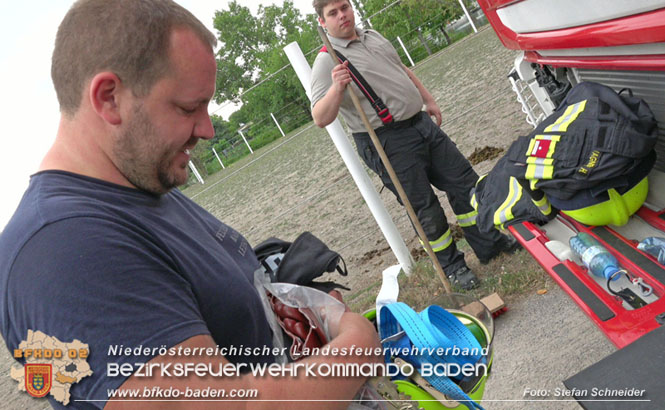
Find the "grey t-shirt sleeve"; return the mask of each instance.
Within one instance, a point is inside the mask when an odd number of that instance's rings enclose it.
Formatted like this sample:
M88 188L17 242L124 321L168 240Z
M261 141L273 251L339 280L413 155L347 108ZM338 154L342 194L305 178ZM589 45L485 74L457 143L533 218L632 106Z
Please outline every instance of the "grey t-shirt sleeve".
M312 68L311 85L311 108L322 98L325 96L332 84L331 72L334 66L327 52L319 52L315 60Z

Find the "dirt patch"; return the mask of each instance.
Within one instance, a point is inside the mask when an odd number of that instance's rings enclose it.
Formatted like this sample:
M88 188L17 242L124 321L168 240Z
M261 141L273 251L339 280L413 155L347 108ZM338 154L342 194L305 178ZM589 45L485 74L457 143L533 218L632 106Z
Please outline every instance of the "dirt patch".
M365 253L358 259L358 263L360 264L364 264L369 262L373 259L380 256L381 254L390 250L390 247L384 247L386 248L379 249L375 249Z
M413 248L409 251L414 260L417 261L427 258L428 258L428 255L424 248Z
M475 148L472 154L467 158L472 165L476 165L484 161L494 159L500 156L505 150L501 148L494 147L487 146L480 148Z
M458 224L450 223L449 225L451 232L452 238L456 241L458 241L464 238L464 234L462 229Z

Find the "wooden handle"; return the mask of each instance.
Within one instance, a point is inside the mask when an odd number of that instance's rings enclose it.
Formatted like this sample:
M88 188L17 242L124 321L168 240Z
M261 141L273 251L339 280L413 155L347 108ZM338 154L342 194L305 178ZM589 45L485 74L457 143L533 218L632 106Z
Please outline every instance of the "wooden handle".
M357 96L352 88L348 86L346 86L355 107L362 120L363 123L369 134L373 144L383 163L388 173L390 178L396 189L400 198L406 209L407 213L437 272L444 287L446 293L451 293L451 286L436 256L422 227L392 166L382 146L363 109ZM318 26L318 32L326 47L327 51L335 65L339 64L334 50L325 32L321 26Z

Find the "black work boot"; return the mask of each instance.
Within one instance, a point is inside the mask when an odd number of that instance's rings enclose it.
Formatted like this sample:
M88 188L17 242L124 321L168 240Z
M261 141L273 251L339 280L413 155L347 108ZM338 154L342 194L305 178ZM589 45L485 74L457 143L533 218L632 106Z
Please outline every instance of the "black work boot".
M511 235L504 235L502 234L500 239L497 242L494 247L494 253L487 258L479 258L479 262L483 265L487 264L502 253L513 254L523 248L516 239Z
M456 286L464 290L471 290L479 285L479 280L473 272L465 265L446 275L451 283L451 285Z

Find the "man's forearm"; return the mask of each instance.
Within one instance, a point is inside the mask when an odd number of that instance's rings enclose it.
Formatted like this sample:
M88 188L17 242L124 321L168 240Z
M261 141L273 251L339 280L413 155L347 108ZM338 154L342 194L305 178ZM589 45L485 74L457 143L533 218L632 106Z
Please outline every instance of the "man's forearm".
M314 121L317 126L322 128L328 125L334 121L338 114L340 106L344 97L344 92L339 92L333 84L329 89L325 96L316 102L312 110L312 114Z
M331 351L340 353L327 356L313 356L285 366L287 367L300 366L297 376L289 376L288 370L285 377L260 376L249 374L234 376L215 377L210 375L200 377L193 373L183 377L161 375L156 370L153 377L140 377L136 374L127 379L119 390L135 391L142 392L146 390L159 389L166 390L170 388L185 392L188 388L194 391L202 391L208 388L218 391L254 391L259 395L253 397L254 401L235 400L218 402L176 401L108 401L106 409L138 408L142 409L204 409L213 408L236 409L262 409L311 407L311 400L323 400L315 407L323 409L342 409L348 406L348 402L365 381L366 377L309 377L303 368L309 364L314 372L322 365L361 363L381 363L381 354L355 355L355 348L363 352L373 352L381 347L376 332L368 321L357 314L346 312L340 322L340 332L328 345ZM230 365L225 358L218 356L157 356L147 364L156 368L161 364L175 367L175 363L210 364L216 370L219 364ZM215 348L216 344L209 335L193 336L176 347L191 348L196 347Z

